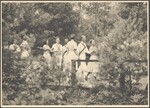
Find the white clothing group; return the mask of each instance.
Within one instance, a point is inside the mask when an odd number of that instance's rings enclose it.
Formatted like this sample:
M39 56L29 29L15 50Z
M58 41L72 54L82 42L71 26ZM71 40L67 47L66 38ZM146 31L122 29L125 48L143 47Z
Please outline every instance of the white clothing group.
M25 59L29 57L30 53L31 50L29 45L27 41L23 40L23 41L20 45L20 46L14 43L9 46L9 50L13 52L14 53L20 53L21 51L21 59Z
M43 45L43 57L44 57L46 62L50 65L51 65L53 59L54 61L55 59L56 65L57 66L61 68L62 66L63 72L68 72L68 77L71 77L72 65L72 60L76 60L78 59L85 60L86 58L86 53L90 54L90 60L98 60L97 51L97 47L91 45L89 49L87 47L86 43L82 41L77 45L77 43L73 40L75 39L71 39L67 44L63 46L60 43L56 43L52 45L52 48L50 48L48 44ZM79 82L83 82L87 76L88 72L92 72L95 77L97 75L94 73L98 72L98 64L95 62L89 62L87 65L85 62L81 62L79 68L77 70L76 75L77 79ZM21 59L25 59L29 57L30 55L31 50L29 45L27 41L23 40L23 41L20 46L15 44L10 45L9 49L14 52L21 52ZM52 51L53 55L51 56L50 52L51 53Z

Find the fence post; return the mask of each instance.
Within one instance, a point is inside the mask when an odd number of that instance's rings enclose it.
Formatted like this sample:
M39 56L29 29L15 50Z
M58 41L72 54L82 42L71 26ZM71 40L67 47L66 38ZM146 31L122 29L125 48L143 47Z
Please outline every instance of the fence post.
M120 78L119 79L120 85L120 89L123 94L125 91L125 73L123 72L121 73L120 74Z
M129 93L130 95L131 93L132 85L131 72L130 67L128 71L129 71L129 90L130 88Z
M72 65L71 78L71 86L75 86L77 81L76 78L76 60L72 60Z

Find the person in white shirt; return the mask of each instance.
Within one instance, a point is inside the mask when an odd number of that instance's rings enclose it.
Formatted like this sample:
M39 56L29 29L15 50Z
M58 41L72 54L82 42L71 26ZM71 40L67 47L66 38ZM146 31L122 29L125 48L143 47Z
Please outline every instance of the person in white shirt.
M56 39L56 43L52 45L52 48L51 49L54 54L53 55L55 59L54 60L56 61L56 65L59 67L61 67L61 63L62 55L61 57L62 51L62 45L60 43L60 38L58 36Z
M65 40L64 38L64 43L65 43L63 47L62 48L62 54L61 65L61 69L64 73L64 76L62 82L63 85L67 85L68 83L68 78L69 78L67 70L66 72L67 66L67 55L68 51L67 44L69 40L66 38Z
M30 53L31 50L29 45L27 41L28 37L26 35L25 37L24 35L23 40L20 46L21 50L21 59L25 59L29 57Z
M96 82L98 82L96 80L97 74L100 70L99 67L99 63L97 62L89 62L86 69L87 69L86 72L87 76L86 74L86 80L85 84L87 87L91 87L96 86ZM96 44L94 40L91 40L90 42L91 46L90 46L89 50L91 57L90 55L90 60L98 60L98 47L97 49Z
M9 47L9 50L14 53L19 53L21 50L19 46L18 44L17 46L17 41L18 40L14 39Z
M65 69L66 63L65 59L67 55L68 50L67 45L67 44L69 40L66 38L65 40L64 38L64 43L65 43L63 47L62 48L62 53L61 66L62 70L65 71L66 67Z
M77 48L78 58L81 60L86 60L86 53L89 53L89 51L86 44L86 36L84 35L81 36L81 41L78 46ZM85 73L87 66L85 62L81 62L78 70L76 74L78 81L78 83L80 83L84 82L85 78L86 74L85 76L86 72Z
M51 57L50 52L51 50L48 44L48 40L44 42L43 50L44 50L43 56L48 64L52 63L51 62Z

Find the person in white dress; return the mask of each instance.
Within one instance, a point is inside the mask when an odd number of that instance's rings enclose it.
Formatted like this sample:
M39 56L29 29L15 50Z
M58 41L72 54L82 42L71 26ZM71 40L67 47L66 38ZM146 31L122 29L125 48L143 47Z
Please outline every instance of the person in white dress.
M86 44L86 36L84 35L81 36L81 41L78 46L79 47L77 47L78 59L82 60L86 60L86 53L89 53L89 51ZM77 79L79 84L83 83L85 79L86 74L86 70L87 66L85 62L81 62L78 70L76 74Z
M77 52L76 53L77 48L77 44L74 40L75 35L73 33L70 37L70 40L67 44L68 51L66 55L65 62L66 60L66 67L69 72L71 72L72 68L71 69L72 65L72 60L74 60L78 59Z
M14 53L18 53L22 51L21 50L19 46L18 44L17 46L17 41L18 40L14 39L9 47L9 50Z
M92 40L90 41L91 45L89 49L89 52L91 56L90 55L90 60L98 60L98 49L96 45L94 40ZM93 74L99 71L98 66L98 62L89 62L88 65L87 70L88 72L92 72Z
M65 43L62 48L62 54L61 65L61 69L63 72L64 76L62 82L63 85L67 85L68 83L68 72L66 70L67 66L66 68L67 64L66 65L67 62L66 61L68 49L67 46L67 44L69 40L66 38L65 40L64 38L64 43Z
M89 62L86 69L86 80L84 84L86 85L84 86L91 87L92 87L96 85L96 80L97 74L99 71L99 63L97 62ZM91 46L90 46L89 50L91 57L90 55L90 60L98 60L98 49L96 45L94 40L92 40L90 42Z
M49 64L51 63L51 57L50 52L51 50L48 44L48 40L46 41L45 42L43 48L44 53L43 54L44 59L45 57L45 61Z
M54 54L53 55L55 62L56 60L56 64L60 69L61 65L62 53L62 45L60 43L60 38L58 37L56 38L56 42L57 43L53 44L51 49Z
M30 56L30 52L31 50L29 45L27 41L28 37L26 35L25 37L24 35L23 40L20 46L21 50L21 59L25 59L29 57Z
M65 64L64 72L67 73L67 76L65 84L70 85L71 83L71 78L72 64L72 60L76 60L78 57L76 52L77 46L77 44L74 40L75 35L73 33L70 37L70 41L68 42L66 46L68 50L65 56L64 57L64 66Z
M65 69L66 63L65 58L66 58L68 50L67 45L67 44L69 40L66 38L65 40L64 38L64 43L65 43L63 47L62 48L62 55L61 64L61 68L64 72L66 68Z

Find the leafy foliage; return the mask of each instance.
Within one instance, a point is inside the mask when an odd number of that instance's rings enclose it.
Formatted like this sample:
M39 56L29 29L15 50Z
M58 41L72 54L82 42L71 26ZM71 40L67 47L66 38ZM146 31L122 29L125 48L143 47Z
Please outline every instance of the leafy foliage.
M144 105L148 104L147 96L149 91L144 87L147 83L145 79L147 79L147 13L147 3L142 2L138 3L119 3L115 2L109 3L102 2L98 3L81 3L76 3L2 3L2 39L3 49L2 62L3 68L2 72L3 92L3 104L10 105L55 105L60 104L64 105L67 104L84 104L115 105L113 104L122 105ZM55 36L60 36L63 44L63 39L69 37L73 32L76 36L76 41L79 41L81 33L82 34L86 35L88 40L92 38L96 40L98 48L100 65L100 70L99 75L97 75L98 82L96 87L89 89L80 87L74 88L60 86L66 81L67 73L63 73L59 68L55 66L55 59L49 66L41 55L41 50L37 49L37 47L42 47L44 39L49 39L50 47L54 42ZM14 38L18 40L18 44L20 44L24 35L30 36L29 37L28 41L32 49L32 56L26 60L20 60L20 54L16 54L12 53L6 48ZM141 83L144 86L140 86Z

